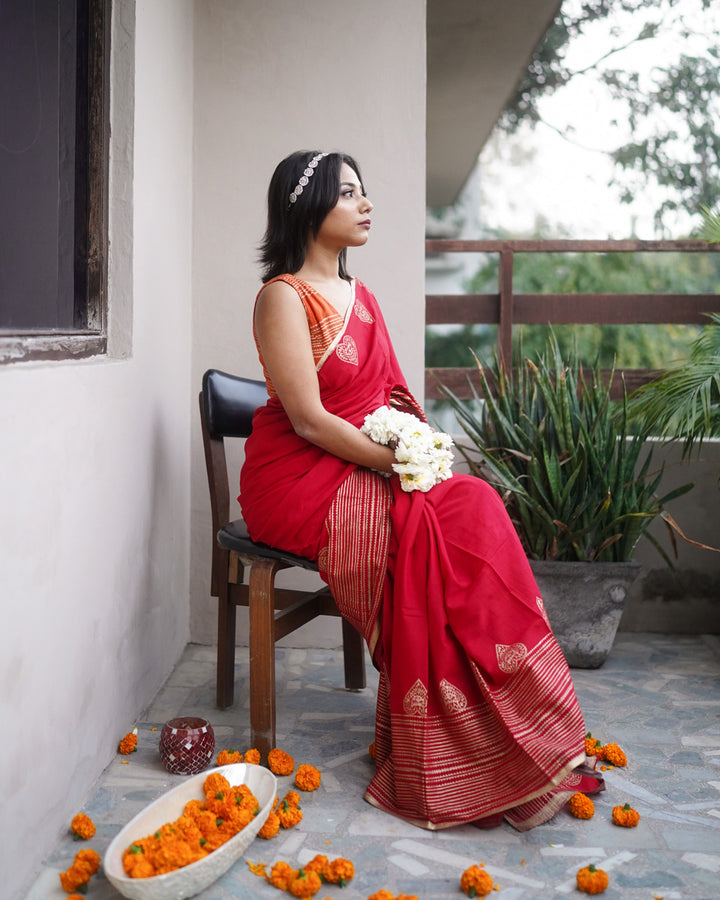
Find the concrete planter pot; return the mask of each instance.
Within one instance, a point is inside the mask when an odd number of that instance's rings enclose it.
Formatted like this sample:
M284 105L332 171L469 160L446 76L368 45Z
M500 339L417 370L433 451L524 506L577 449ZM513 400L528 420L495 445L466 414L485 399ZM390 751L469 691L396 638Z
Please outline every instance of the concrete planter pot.
M542 561L531 560L530 564L538 585L551 626L569 666L580 668L598 668L604 663L612 647L630 587L640 572L640 565L635 562L604 562L598 563Z

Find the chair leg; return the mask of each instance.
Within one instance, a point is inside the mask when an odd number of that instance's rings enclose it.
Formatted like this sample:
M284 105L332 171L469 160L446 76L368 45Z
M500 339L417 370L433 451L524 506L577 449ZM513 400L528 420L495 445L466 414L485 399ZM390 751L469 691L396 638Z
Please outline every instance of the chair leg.
M255 559L251 565L249 579L249 639L251 747L258 749L265 761L269 752L275 745L276 733L275 682L274 586L275 575L282 564L273 560Z
M344 658L345 685L347 690L360 690L366 687L366 680L364 650L364 643L361 635L350 623L343 618L342 623Z
M219 587L218 606L217 680L216 685L216 703L219 708L223 709L232 705L234 701L234 677L236 622L236 608L234 603L230 601L229 588L225 577Z

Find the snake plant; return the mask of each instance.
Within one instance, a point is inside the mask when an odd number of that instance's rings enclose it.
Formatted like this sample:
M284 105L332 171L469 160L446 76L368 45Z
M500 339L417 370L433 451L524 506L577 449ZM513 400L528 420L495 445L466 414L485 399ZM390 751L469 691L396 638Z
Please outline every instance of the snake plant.
M646 532L652 520L665 515L664 503L688 491L693 485L687 484L659 497L657 493L663 476L662 468L652 468L652 450L645 447L644 435L627 433L627 396L614 403L610 396L611 377L605 384L599 369L585 370L576 355L567 362L562 357L553 334L536 362L526 358L512 377L497 360L488 372L476 357L483 397L473 388L474 400L460 400L448 388L442 388L471 444L458 447L474 473L492 484L503 498L528 556L532 559L549 559L561 561L630 561L640 537L645 534L668 563L670 559L653 535Z

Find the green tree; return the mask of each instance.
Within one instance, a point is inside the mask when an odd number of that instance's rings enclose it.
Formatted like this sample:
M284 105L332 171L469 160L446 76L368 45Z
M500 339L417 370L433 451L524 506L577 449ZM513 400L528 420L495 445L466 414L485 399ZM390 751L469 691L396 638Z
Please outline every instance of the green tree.
M616 70L605 73L604 79L615 96L625 101L629 112L629 122L633 131L642 135L616 149L611 155L616 165L623 173L614 180L621 188L621 202L627 202L651 180L663 190L664 198L655 213L656 226L661 229L668 212L712 206L720 195L720 136L715 129L715 124L720 118L720 48L709 46L707 58L683 56L677 62L659 71L656 85L646 93L639 91L632 74ZM665 114L662 118L652 114L661 108Z
M659 60L650 78L643 78L638 71L609 67L608 62L621 50L653 38L671 27L678 36L678 50L694 32L687 19L687 4L674 0L588 0L564 3L532 57L531 61L498 124L510 134L524 122L533 126L541 121L540 99L559 90L579 75L595 75L611 96L623 106L633 136L610 153L616 168L613 183L620 192L620 201L628 203L652 182L663 195L655 214L656 228L662 233L668 214L676 210L698 211L702 205L714 206L720 193L720 138L715 129L720 117L720 36L710 17L712 0L698 0L698 9L709 18L702 24L706 48L699 54L679 53L676 59ZM607 20L616 43L596 59L581 68L571 69L566 62L567 51L573 41L601 20ZM638 23L631 31L626 23ZM570 128L560 132L568 137Z

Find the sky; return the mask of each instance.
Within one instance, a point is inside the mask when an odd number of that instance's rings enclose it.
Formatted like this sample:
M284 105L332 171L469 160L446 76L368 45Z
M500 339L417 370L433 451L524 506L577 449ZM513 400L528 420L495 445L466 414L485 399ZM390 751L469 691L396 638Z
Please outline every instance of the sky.
M486 227L520 233L532 231L539 215L550 224L552 236L619 239L634 236L646 239L657 238L652 216L660 197L650 186L630 206L619 202L619 190L608 187L613 166L606 152L622 145L630 136L622 106L610 99L605 88L591 74L578 76L554 95L541 99L540 112L544 122L510 137L496 131L480 155L482 220ZM661 1L653 15L664 22L659 35L615 54L605 63L610 68L636 69L646 81L652 78L655 65L677 58L682 53L700 55L708 45L708 33L720 33L720 2L713 0L710 10L702 11L701 0L680 0L679 6L669 12ZM642 27L637 18L615 16L595 25L568 49L566 61L572 70L582 69L612 48L625 44ZM691 223L690 217L680 215L670 223L670 237L686 236ZM679 15L696 30L695 36L684 40L673 22ZM572 127L570 138L565 139L557 132ZM578 0L566 0L566 7L577 5ZM611 35L610 28L617 27L617 35Z

